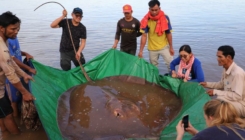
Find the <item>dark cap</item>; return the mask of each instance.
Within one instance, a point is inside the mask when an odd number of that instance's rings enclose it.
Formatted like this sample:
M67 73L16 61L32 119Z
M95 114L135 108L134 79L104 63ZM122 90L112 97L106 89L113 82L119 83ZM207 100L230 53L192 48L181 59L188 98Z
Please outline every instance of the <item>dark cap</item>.
M73 11L74 14L78 13L82 15L83 15L83 13L82 8L81 10L78 6L77 8L74 8Z

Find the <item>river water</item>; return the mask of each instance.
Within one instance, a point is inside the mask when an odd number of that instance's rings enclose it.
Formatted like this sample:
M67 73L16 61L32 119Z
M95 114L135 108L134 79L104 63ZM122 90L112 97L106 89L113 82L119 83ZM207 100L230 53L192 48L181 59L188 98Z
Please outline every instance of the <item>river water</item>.
M245 65L243 62L245 59L244 51L245 52L244 42L245 34L245 15L242 13L245 13L245 2L242 0L225 0L221 1L205 0L177 0L169 1L161 1L161 8L165 13L169 15L173 29L173 44L175 51L175 57L177 57L180 46L184 44L188 44L192 47L194 55L202 62L202 66L204 70L206 81L216 81L220 79L222 68L217 65L216 56L217 48L222 45L232 45L236 51L235 62L244 69ZM63 10L61 6L53 3L45 5L35 11L33 10L46 1L42 0L36 1L38 0L0 0L1 6L0 11L1 13L9 10L16 14L22 21L21 29L18 35L22 50L32 54L36 60L46 65L51 66L56 68L60 68L59 63L59 46L61 35L61 29L54 29L50 28L50 25L53 20L61 16ZM125 0L121 1L109 0L105 1L99 0L93 0L89 1L81 0L76 0L70 1L64 0L60 0L56 2L60 2L68 11L68 17L70 17L73 8L78 7L82 8L84 12L84 16L81 22L87 27L87 41L84 53L87 62L101 53L111 48L114 42L114 39L117 21L123 17L122 6L127 3L132 5L133 9L133 16L140 20L141 20L148 10L148 1L136 0ZM159 66L160 74L163 74L167 71L162 58L160 58L160 64ZM144 53L144 57L149 63L148 51L145 46ZM139 44L140 38L138 38L138 45L137 54L139 50Z

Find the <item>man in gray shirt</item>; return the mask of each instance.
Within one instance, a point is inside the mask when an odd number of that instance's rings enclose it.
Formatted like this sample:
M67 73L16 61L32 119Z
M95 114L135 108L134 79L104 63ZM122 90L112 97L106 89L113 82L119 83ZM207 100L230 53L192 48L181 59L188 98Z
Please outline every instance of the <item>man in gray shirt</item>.
M120 19L117 24L117 28L115 38L114 44L112 48L116 48L121 36L121 41L120 50L123 52L134 55L136 54L137 46L137 37L138 37L142 34L139 32L140 28L140 23L137 19L132 16L133 10L132 12L132 7L129 5L124 5L123 8L124 18Z

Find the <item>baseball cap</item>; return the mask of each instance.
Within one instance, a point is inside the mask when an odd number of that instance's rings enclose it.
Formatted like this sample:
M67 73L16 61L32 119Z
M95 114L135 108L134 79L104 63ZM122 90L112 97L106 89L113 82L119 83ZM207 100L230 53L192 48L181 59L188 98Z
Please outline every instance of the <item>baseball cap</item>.
M132 7L129 5L127 4L123 6L123 12L131 12L132 11Z
M83 12L81 8L77 7L73 9L73 12L74 14L78 13L82 15L83 15Z

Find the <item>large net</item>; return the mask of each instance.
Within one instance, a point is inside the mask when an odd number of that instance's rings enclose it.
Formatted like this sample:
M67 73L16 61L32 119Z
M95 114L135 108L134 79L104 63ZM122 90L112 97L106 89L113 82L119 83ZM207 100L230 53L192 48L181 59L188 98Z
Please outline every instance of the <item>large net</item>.
M144 60L137 57L119 51L114 49L111 49L99 55L83 66L89 76L93 80L97 80L102 79L107 77L125 75L137 77L145 79L147 82L154 83L172 91L183 101L183 105L181 110L174 120L169 123L161 133L160 139L167 140L171 140L176 138L176 126L179 121L184 115L189 114L189 119L193 126L199 130L205 129L205 121L203 117L203 106L210 98L205 92L204 88L198 85L198 83L189 82L185 83L178 79L174 79L168 76L159 75L159 72L157 68ZM60 140L64 139L59 129L57 121L57 116L58 100L61 94L70 88L77 85L87 82L87 81L79 67L73 69L69 71L64 71L44 65L34 60L31 61L33 65L37 71L37 73L34 77L34 81L30 83L31 87L31 91L36 98L35 103L40 119L47 134L50 140ZM186 140L191 138L191 135L186 133L184 137Z

